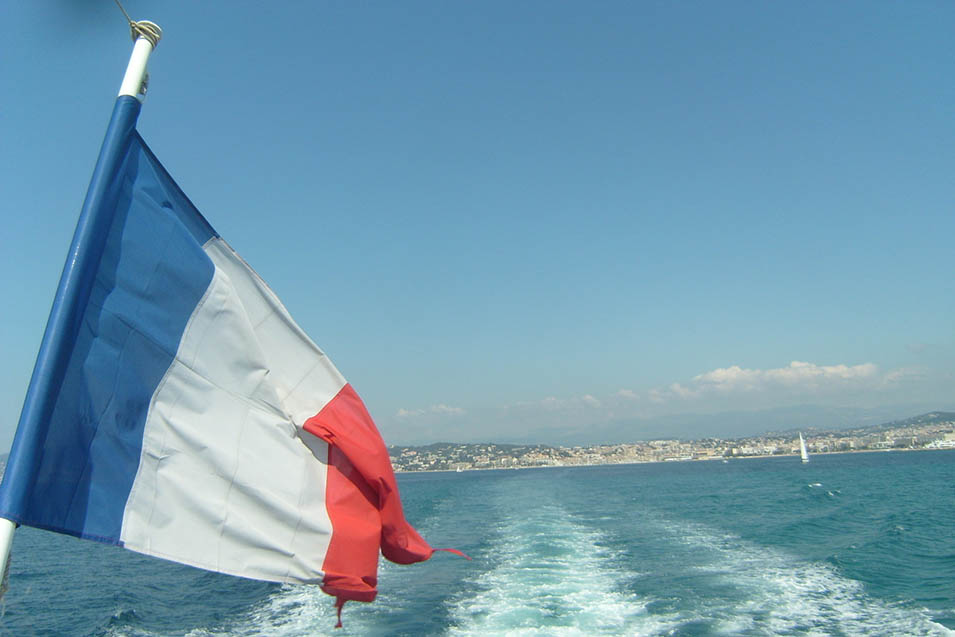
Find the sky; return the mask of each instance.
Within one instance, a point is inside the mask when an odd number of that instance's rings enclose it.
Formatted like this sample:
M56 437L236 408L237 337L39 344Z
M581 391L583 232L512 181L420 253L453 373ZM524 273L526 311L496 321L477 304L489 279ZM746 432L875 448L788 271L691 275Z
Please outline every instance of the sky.
M220 234L258 271L361 395L389 444L447 441L592 442L700 435L731 436L773 427L841 426L955 408L955 162L953 2L679 2L451 1L290 2L126 0L130 15L158 23L165 33L149 64L151 84L137 128L168 170ZM0 10L0 215L0 291L6 300L0 319L0 449L10 444L70 239L132 45L123 16L111 0L5 2Z

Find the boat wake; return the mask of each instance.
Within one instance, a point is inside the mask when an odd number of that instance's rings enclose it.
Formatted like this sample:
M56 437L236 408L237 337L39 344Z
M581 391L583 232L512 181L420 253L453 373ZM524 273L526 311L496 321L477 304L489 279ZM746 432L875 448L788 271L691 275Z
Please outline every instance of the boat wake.
M680 614L680 625L704 624L711 633L764 635L795 634L825 635L836 634L869 635L951 635L955 632L931 620L926 611L895 605L870 596L861 582L843 576L830 564L804 561L778 550L752 544L734 535L722 533L697 524L681 522L662 524L664 530L697 558L688 575L698 581L689 585L722 590L721 594L700 595L698 608Z
M645 612L644 605L633 595L621 589L619 582L623 574L614 564L612 552L603 546L601 534L576 521L559 505L550 503L525 510L503 519L497 529L498 541L493 567L477 577L473 583L474 594L452 602L450 613L452 627L447 633L453 635L485 635L492 634L527 635L632 634L633 619Z

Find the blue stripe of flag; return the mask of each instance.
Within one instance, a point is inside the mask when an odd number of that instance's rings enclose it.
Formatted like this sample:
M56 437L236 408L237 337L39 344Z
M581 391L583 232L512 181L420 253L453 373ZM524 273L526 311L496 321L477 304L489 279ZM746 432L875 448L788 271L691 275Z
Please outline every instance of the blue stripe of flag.
M214 268L201 246L216 234L158 162L134 129L140 102L127 96L118 98L57 293L0 492L0 516L25 524L118 544L125 504L138 467L144 426L151 398L174 357L187 322L212 279Z

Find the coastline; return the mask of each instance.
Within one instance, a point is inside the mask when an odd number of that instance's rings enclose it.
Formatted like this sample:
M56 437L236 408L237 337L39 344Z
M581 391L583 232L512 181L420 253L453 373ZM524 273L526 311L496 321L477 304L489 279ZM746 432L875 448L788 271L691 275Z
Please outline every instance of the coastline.
M648 464L715 462L726 462L757 459L792 458L800 458L799 453L787 453L785 454L769 454L722 457L688 458L670 458L658 460L641 460L614 462L553 464L488 467L475 467L464 469L422 469L418 470L394 469L395 474L433 473L461 473L491 471L503 471L537 469L565 469L570 468L627 465ZM859 449L815 452L809 457L868 453L915 452L955 451L955 448L897 448L893 449Z

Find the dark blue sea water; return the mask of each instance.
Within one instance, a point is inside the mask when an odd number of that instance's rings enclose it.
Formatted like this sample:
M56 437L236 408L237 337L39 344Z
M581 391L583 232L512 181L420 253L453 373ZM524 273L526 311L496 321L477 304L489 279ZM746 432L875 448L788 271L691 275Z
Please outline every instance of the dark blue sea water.
M454 473L402 474L399 479L408 517L435 546L452 546L472 554L473 562L440 553L427 563L410 566L382 565L379 600L372 604L347 604L344 629L335 631L332 599L313 588L265 584L200 571L113 548L31 529L17 531L9 591L0 606L0 635L192 636L433 635L952 635L955 630L955 451L817 455L806 466L791 458Z

